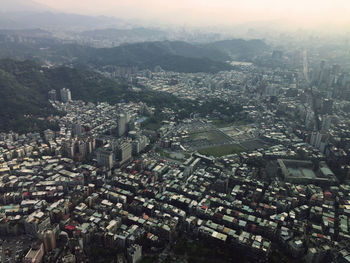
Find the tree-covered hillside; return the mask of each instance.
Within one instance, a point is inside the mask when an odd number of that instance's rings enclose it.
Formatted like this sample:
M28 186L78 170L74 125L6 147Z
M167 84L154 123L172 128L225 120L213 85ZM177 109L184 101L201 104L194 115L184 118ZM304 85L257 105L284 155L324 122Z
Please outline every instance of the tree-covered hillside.
M92 102L102 101L106 101L113 104L122 101L143 101L151 105L159 107L167 106L172 107L188 107L191 103L177 98L168 94L155 92L148 90L137 92L130 90L126 84L113 79L106 78L100 74L95 72L77 68L64 67L50 68L43 68L38 63L31 61L17 61L9 59L4 59L0 61L0 131L17 130L17 131L32 130L36 130L44 125L38 119L38 117L46 117L57 113L48 101L48 90L55 89L58 95L61 88L67 88L71 90L73 99L79 99Z
M167 41L145 42L130 44L125 44L111 48L97 48L75 44L64 44L48 36L42 37L37 36L32 38L9 32L0 32L0 58L30 59L39 61L43 63L74 65L83 65L95 69L99 69L108 66L137 66L141 69L149 69L153 70L156 66L161 66L164 70L179 72L203 72L214 73L220 71L233 69L227 62L232 59L237 59L246 61L250 61L256 56L267 50L268 46L262 40L250 40L248 41L240 39L228 40L204 44L192 44L181 41Z
M38 122L38 117L46 117L57 113L48 101L48 90L55 89L59 98L59 91L63 88L67 88L71 90L73 99L93 102L104 101L114 104L123 101L144 102L151 106L155 106L160 112L163 107L172 108L180 118L188 116L193 112L197 112L204 116L212 113L213 109L218 108L221 113L229 116L237 114L241 111L241 106L235 104L222 101L211 101L205 104L190 100L181 99L167 93L158 92L146 89L137 92L133 90L124 82L113 79L107 78L100 74L95 72L79 68L74 68L62 66L55 68L46 68L35 62L31 61L17 61L9 59L2 59L0 63L0 131L17 130L21 131L28 130L37 130L45 126L43 122Z

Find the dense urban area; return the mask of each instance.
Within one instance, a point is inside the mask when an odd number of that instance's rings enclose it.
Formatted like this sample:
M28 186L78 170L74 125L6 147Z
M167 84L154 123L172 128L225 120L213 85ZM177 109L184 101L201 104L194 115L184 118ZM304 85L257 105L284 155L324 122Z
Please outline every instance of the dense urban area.
M344 100L349 89L349 78L338 65L329 65L324 61L309 70L307 52L297 52L287 59L280 52L274 51L268 60L286 67L263 68L250 63L235 63L235 69L214 74L167 72L158 67L153 70L138 70L134 68L118 68L104 75L124 78L133 86L165 93L206 104L210 101L221 101L210 114L204 115L193 111L186 119L175 118L179 113L167 107L157 109L142 102L122 102L112 105L106 102L92 103L73 98L69 89L50 90L47 97L55 109L63 114L54 117L60 129L20 134L13 132L0 134L1 213L0 232L3 237L1 262L10 262L23 258L23 262L94 262L102 258L107 262L117 258L117 262L213 262L227 262L239 257L240 261L279 262L300 259L310 262L347 262L350 257L349 243L350 187L346 182L349 178L348 151L349 103ZM236 112L228 111L225 103L242 105ZM161 110L163 119L155 118L155 112Z
M222 34L202 31L166 30L130 26L121 20L46 13L41 17L20 16L12 20L0 10L0 262L51 263L113 262L118 263L267 262L350 263L350 67L349 38L336 38L328 42L322 37L310 37L303 31L290 36L281 34L267 35L267 39L249 37L245 40ZM113 22L118 24L118 29L105 27ZM246 36L257 35L257 31L249 30ZM42 19L47 22L45 30L40 27ZM69 24L86 30L69 29Z

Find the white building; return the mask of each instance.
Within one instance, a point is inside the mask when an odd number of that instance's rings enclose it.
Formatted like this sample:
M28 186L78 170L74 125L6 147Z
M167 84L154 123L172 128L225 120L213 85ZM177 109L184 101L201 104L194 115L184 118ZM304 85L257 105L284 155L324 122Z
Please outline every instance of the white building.
M123 114L119 114L118 117L117 121L118 129L118 136L121 136L125 134L126 130L126 116Z
M60 90L60 93L62 102L66 103L67 102L71 101L72 100L71 97L71 91L68 89L64 88Z
M139 262L142 258L142 246L135 244L127 249L127 259L129 263L135 263Z

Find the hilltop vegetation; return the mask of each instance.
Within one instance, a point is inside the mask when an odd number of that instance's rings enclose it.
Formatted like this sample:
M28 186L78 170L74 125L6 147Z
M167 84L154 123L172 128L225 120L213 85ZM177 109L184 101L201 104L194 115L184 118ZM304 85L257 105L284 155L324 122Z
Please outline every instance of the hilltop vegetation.
M262 40L247 40L238 39L221 41L204 44L192 44L181 41L167 41L145 42L129 44L125 44L111 48L95 48L90 46L74 44L64 44L54 38L44 31L32 31L33 38L25 31L0 31L0 58L30 59L39 61L43 63L74 65L89 67L94 69L109 66L137 66L141 69L149 69L153 70L156 66L160 66L165 70L179 72L203 72L214 73L219 71L232 69L232 66L225 62L234 59L249 61L269 48Z
M73 98L89 101L94 101L106 98L109 93L115 100L120 99L126 94L126 89L123 85L115 81L106 78L96 73L79 69L74 69L66 67L52 68L54 69L43 68L38 64L32 61L16 61L8 59L0 60L0 130L4 131L13 130L38 130L44 123L49 124L45 121L39 121L37 117L46 117L58 113L49 103L47 95L49 90L53 89L57 90L58 94L60 89L65 87L71 89Z
M258 55L265 51L269 50L269 46L263 41L258 39L247 40L239 39L232 39L230 40L226 40L218 41L210 43L204 45L206 48L215 49L220 51L230 56L231 58L239 60L251 60L253 57Z
M175 112L175 116L179 118L187 117L193 112L201 113L202 117L212 113L214 109L219 109L223 115L227 115L233 118L240 116L241 106L236 104L219 100L210 101L205 104L199 104L199 102L177 98L171 94L158 92L142 88L142 92L137 92L133 90L124 82L113 79L107 78L98 73L84 69L61 66L56 68L45 68L33 61L17 61L9 59L2 59L0 63L0 130L4 131L9 130L34 130L44 126L37 121L37 117L46 117L52 115L59 114L53 108L48 100L48 91L52 89L56 90L59 98L59 91L63 88L67 88L71 90L72 98L93 102L104 101L114 104L124 101L126 102L130 101L137 102L141 101L157 108L156 114L153 118L155 122L159 121L164 117L161 112L162 107L172 108Z

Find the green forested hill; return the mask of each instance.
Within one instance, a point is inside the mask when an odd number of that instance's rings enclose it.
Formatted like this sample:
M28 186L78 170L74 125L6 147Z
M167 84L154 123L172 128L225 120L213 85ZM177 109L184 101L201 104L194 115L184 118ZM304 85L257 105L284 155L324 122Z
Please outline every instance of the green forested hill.
M37 121L37 117L44 117L57 113L48 101L48 91L52 89L56 90L59 98L59 90L62 88L67 88L71 90L73 99L79 99L92 102L105 101L112 103L116 103L122 100L127 101L144 101L150 105L159 106L168 106L177 105L182 107L186 107L192 103L184 101L170 95L146 90L140 92L136 92L129 90L127 85L116 80L107 78L98 73L77 68L64 67L52 68L43 68L35 62L31 61L17 61L9 59L0 60L0 131L16 130L20 131L36 129L44 124Z
M205 72L214 73L220 71L233 69L226 61L233 59L237 59L245 61L249 61L269 48L262 40L245 40L239 39L227 40L203 44L193 44L181 41L165 41L145 42L129 44L124 44L120 46L109 48L96 48L74 44L63 44L53 39L36 37L25 42L8 40L8 35L0 32L0 58L9 57L23 60L24 59L38 60L43 63L48 62L55 64L87 65L94 69L109 66L137 66L141 69L153 69L157 66L161 66L164 70L179 72Z
M41 88L33 88L23 84L30 81L24 79L23 83L18 81L16 76L0 68L0 130L2 131L15 130L34 129L34 127L43 124L32 120L34 116L47 116L56 113L47 100L46 93L43 93ZM16 74L20 74L18 69Z
M142 101L159 109L163 107L168 107L174 109L178 116L187 116L192 112L197 112L204 115L209 114L215 109L219 109L221 113L228 116L241 111L241 106L221 101L212 101L202 105L194 101L181 99L167 93L162 93L144 89L140 93L129 89L127 84L117 80L107 78L98 73L80 68L74 68L62 66L55 68L44 68L35 62L31 61L17 61L10 59L4 59L0 61L0 131L16 130L19 131L37 130L44 127L46 122L40 122L37 117L45 117L57 113L48 101L48 91L52 89L56 90L59 98L59 91L63 88L67 88L71 90L73 99L95 102L100 101L106 101L112 104L122 101Z

